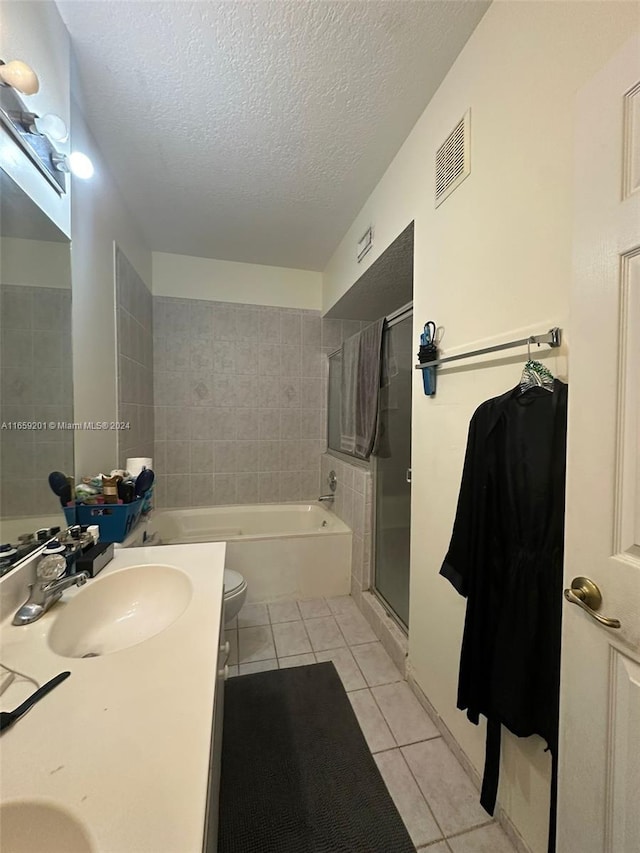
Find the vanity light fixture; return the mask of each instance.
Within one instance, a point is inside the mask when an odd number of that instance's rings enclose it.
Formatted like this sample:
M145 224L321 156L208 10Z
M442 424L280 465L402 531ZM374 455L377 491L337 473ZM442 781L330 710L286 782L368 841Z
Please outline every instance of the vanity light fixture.
M0 124L60 196L66 193L66 183L64 174L56 168L51 159L59 154L52 139L62 135L67 135L67 129L62 119L52 114L41 118L35 113L27 109L18 92L27 90L34 93L39 89L36 75L34 86L22 85L15 75L7 74L7 69L15 63L2 64L0 60ZM16 85L12 85L6 80L13 80Z
M88 156L83 153L75 150L68 155L64 154L54 154L51 158L56 169L65 173L70 173L81 179L90 179L93 175L95 170L92 162Z
M28 95L33 95L39 91L39 82L38 77L31 67L26 63L20 60L13 60L7 63L0 60L0 82L5 85L9 86L23 94Z
M48 113L40 117L34 114L29 130L33 133L37 133L48 138L53 142L66 142L69 134L65 122L58 116L52 113Z

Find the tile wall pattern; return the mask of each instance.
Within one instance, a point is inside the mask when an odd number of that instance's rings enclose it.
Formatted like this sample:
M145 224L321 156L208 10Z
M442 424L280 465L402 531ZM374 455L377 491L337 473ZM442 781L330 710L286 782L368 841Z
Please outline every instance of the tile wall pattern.
M329 454L324 454L321 461L321 488L328 494L328 477L331 470L336 471L337 483L333 511L353 529L352 546L351 595L395 664L404 675L408 651L408 638L371 590L373 583L373 541L374 485L372 472L359 465L349 463Z
M65 422L73 422L73 385L71 343L71 289L0 285L0 422ZM70 475L74 474L73 430L43 428L34 430L0 430L0 468L2 475L0 498L0 516L6 518L60 513L59 501L51 492L46 478L51 471L58 470Z
M417 850L429 853L516 853L502 829L479 805L479 791L447 744L356 606L352 596L332 598L245 605L225 633L231 649L228 663L231 677L260 671L332 661L342 682L374 759Z
M327 353L341 345L343 335L360 330L360 322L324 320L314 311L154 296L155 467L157 472L156 505L176 507L284 502L317 499L320 493L320 458L326 447Z
M361 466L348 463L328 454L323 454L321 462L321 485L324 495L329 493L328 479L330 470L336 471L337 483L334 502L330 508L353 530L352 545L352 570L351 593L358 604L363 591L369 589L371 582L373 487L371 471Z
M154 444L153 317L152 295L142 279L120 249L116 246L116 293L118 384L118 420L130 423L130 429L118 431L118 466L125 467L127 457L153 457Z

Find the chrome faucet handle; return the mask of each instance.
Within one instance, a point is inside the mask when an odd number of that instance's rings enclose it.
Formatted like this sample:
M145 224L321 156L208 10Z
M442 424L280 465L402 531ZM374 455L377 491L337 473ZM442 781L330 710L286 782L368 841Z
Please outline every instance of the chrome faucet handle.
M39 581L46 583L48 583L56 580L63 576L66 570L66 566L62 566L58 568L52 569L46 566L42 571L38 565L36 570L36 574Z
M40 618L61 596L64 591L73 585L82 586L88 581L89 575L84 571L79 573L52 580L41 579L39 583L30 585L30 592L28 600L21 606L13 617L12 624L17 626L29 624Z
M73 585L80 586L84 585L90 577L86 572L82 571L75 574L67 575L60 579L56 579L44 585L43 586L43 590L49 595L61 592Z
M44 582L58 579L66 572L67 566L67 562L64 555L66 550L65 545L61 544L58 539L53 539L46 544L36 568L36 574L38 579Z

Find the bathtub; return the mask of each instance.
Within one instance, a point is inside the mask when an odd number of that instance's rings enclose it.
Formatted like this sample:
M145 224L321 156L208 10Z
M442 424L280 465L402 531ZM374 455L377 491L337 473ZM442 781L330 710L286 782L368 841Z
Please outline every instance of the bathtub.
M147 531L152 543L165 545L222 541L227 543L226 568L242 573L248 584L247 602L257 602L345 595L350 593L352 530L332 513L319 504L297 504L206 507L154 510Z

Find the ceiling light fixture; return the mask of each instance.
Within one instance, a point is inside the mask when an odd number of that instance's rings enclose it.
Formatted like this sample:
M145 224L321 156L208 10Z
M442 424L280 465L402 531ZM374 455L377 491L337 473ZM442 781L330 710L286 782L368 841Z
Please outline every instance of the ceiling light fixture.
M59 116L49 113L41 117L34 114L32 122L29 129L33 133L37 133L48 138L52 141L59 142L65 142L68 138L68 131L65 123Z
M88 156L79 151L75 151L68 155L58 154L52 156L52 161L56 169L62 172L70 173L81 179L90 179L94 174L95 170L92 162Z
M39 82L38 77L31 67L21 60L13 60L5 64L1 59L0 61L0 82L15 89L21 93L27 95L33 95L39 91Z

